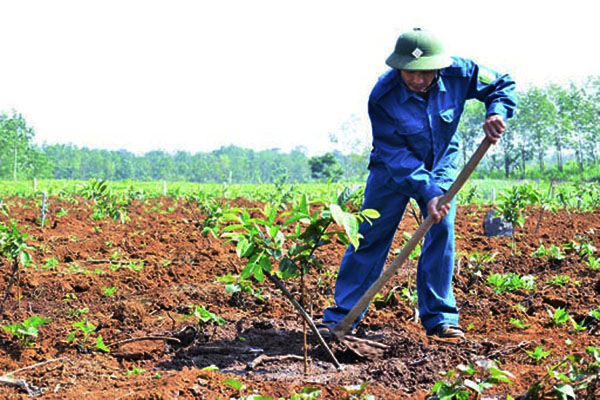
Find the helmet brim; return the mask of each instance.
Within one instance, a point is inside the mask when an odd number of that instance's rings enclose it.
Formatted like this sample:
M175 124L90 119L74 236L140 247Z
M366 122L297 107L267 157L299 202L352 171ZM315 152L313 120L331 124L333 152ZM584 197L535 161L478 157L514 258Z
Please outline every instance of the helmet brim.
M454 61L448 56L444 54L432 56L425 56L418 58L410 56L401 56L394 52L386 60L386 64L394 69L403 70L438 70L450 66Z

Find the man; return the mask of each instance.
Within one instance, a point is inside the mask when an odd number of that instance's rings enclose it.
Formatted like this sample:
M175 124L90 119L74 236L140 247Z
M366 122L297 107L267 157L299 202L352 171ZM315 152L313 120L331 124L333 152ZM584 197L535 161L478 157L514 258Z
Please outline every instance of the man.
M370 173L366 184L363 208L377 209L382 217L360 225L361 240L358 250L351 245L347 250L340 266L335 289L336 306L327 308L322 321L331 328L345 316L380 275L396 231L410 197L416 200L424 216L432 215L435 223L426 235L417 269L417 289L420 318L427 334L445 338L463 337L464 333L458 323L458 311L452 289L452 278L454 266L454 234L455 204L438 204L441 197L454 180L457 168L458 144L455 134L466 100L474 98L486 103L486 117L483 130L490 141L496 143L506 128L505 120L511 117L516 106L515 83L508 75L500 75L469 60L447 55L440 40L427 31L417 28L399 36L394 51L385 62L391 67L378 81L370 94L368 109L372 126L373 146L369 166ZM362 319L365 309L352 328Z

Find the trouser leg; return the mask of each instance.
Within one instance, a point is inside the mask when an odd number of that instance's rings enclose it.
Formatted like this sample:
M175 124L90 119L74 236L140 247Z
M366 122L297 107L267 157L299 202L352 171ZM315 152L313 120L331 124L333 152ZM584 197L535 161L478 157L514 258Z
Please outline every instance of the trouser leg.
M441 323L458 324L458 313L452 287L452 281L454 266L454 223L456 212L456 203L453 199L448 215L439 223L432 225L425 238L417 268L417 289L421 322L426 330L431 330ZM426 217L426 204L419 202L422 214Z
M327 322L333 322L338 323L354 306L362 296L379 277L385 263L395 233L404 211L409 198L394 191L387 174L371 171L365 190L365 197L362 208L371 208L379 211L380 217L372 220L372 225L365 221L360 225L359 230L363 237L360 241L357 250L351 244L346 251L340 266L336 282L334 299L337 305L325 309L323 320ZM366 308L353 325L357 324L364 314Z

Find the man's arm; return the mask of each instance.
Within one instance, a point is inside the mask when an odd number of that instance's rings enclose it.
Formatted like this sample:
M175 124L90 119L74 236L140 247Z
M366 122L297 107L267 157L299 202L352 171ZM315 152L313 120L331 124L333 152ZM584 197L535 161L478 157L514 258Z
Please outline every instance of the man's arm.
M502 75L488 68L480 66L473 62L471 62L469 73L470 80L467 94L467 98L474 98L484 102L486 109L486 120L483 127L486 136L490 142L495 143L500 139L502 134L506 129L506 120L512 116L517 104L517 98L515 90L516 86L514 81L510 75L506 74Z

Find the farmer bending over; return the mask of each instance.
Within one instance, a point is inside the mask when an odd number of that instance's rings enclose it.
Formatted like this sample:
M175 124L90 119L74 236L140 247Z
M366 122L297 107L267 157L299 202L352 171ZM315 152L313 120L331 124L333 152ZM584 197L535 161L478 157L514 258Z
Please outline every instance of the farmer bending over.
M417 267L417 287L419 314L427 334L447 338L463 337L464 333L458 324L458 312L452 288L452 280L454 265L454 223L456 206L454 200L449 204L438 204L442 195L451 185L457 172L458 142L455 133L467 99L475 98L485 103L486 117L483 129L490 142L497 143L506 128L505 120L511 117L516 106L515 83L509 75L501 75L470 60L446 55L441 42L428 31L416 28L399 36L394 51L385 62L392 68L380 77L369 97L368 110L372 126L373 146L362 208L377 209L382 217L360 225L361 240L358 251L350 244L340 265L335 288L335 306L324 310L323 322L332 329L353 307L380 275L396 231L410 198L415 198L424 217L431 214L435 223L426 235ZM364 314L365 309L351 328L356 326Z

